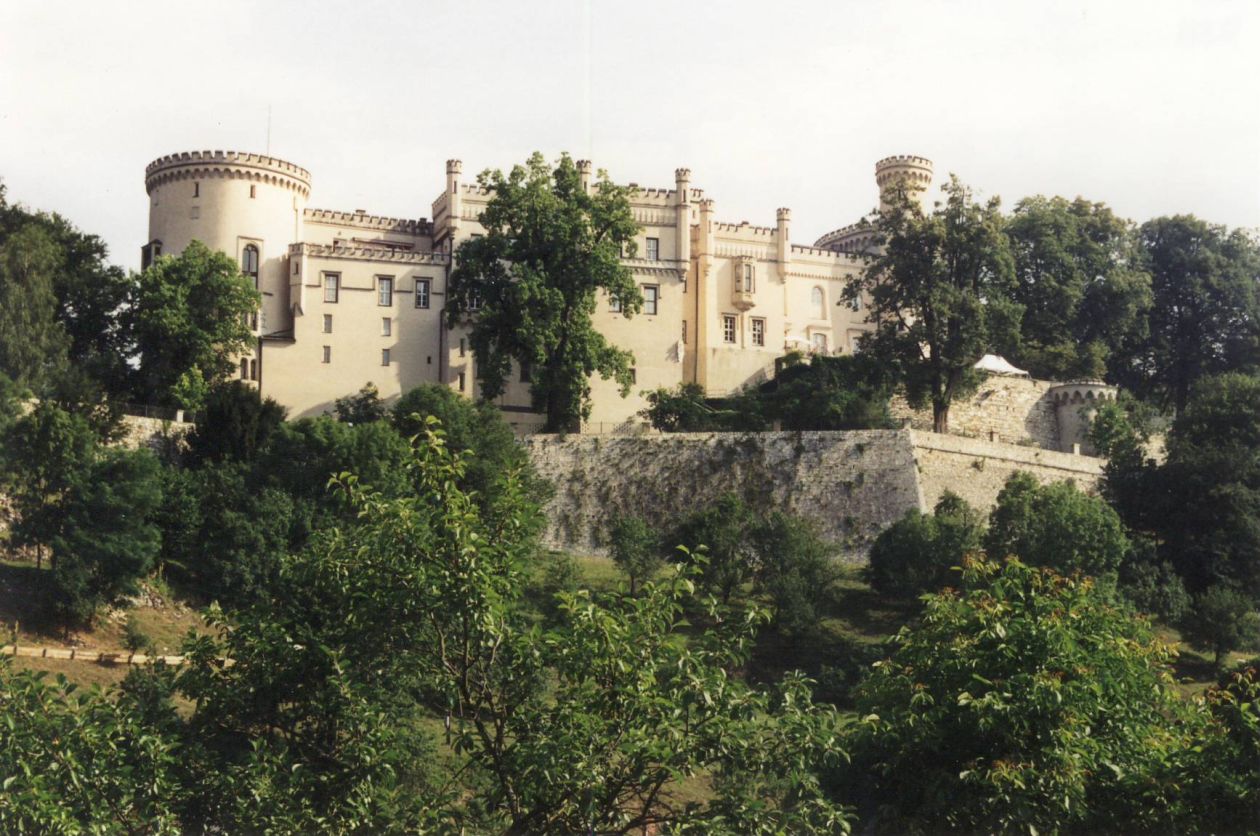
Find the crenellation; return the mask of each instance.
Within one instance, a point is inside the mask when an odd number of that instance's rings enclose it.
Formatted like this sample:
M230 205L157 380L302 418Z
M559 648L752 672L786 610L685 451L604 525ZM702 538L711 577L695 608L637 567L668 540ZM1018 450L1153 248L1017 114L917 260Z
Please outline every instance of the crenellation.
M409 219L366 214L361 211L351 212L308 208L303 211L306 222L324 223L423 236L432 234L433 230L432 223L425 218Z

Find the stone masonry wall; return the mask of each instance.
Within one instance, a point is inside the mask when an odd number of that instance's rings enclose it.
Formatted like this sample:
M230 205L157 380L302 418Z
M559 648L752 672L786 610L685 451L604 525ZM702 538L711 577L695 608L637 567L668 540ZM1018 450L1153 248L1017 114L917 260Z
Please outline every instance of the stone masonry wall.
M630 436L533 436L525 442L538 471L555 485L555 495L547 506L548 526L543 539L550 547L590 554L606 554L607 524L619 514L638 514L663 531L727 491L737 492L755 507L777 508L814 520L828 539L840 545L845 560L861 562L875 536L911 508L929 510L948 487L982 510L989 510L1006 479L1018 469L1033 473L1042 483L1072 479L1085 490L1094 489L1101 471L1101 460L1026 447L906 430L888 431L677 434Z
M1055 383L1024 378L991 375L985 379L972 397L951 405L949 420L951 434L973 438L1015 444L1027 444L1050 450L1060 450L1060 436L1055 405L1046 393ZM894 418L903 421L909 420L912 430L932 431L932 409L912 411L902 395L892 400L891 409Z
M188 422L177 422L148 417L125 415L122 418L123 435L119 440L119 445L131 449L147 447L159 455L166 455L181 448L186 443L185 438L196 425Z

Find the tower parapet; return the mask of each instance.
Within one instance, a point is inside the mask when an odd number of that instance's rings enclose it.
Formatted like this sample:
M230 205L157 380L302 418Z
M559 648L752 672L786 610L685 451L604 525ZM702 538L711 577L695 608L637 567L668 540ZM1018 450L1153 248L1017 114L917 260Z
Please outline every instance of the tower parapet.
M914 199L922 203L925 195L932 182L934 170L932 161L926 158L912 155L896 155L879 160L875 166L876 181L880 192L880 210L885 211L889 205L889 200L896 189L903 189Z
M215 150L183 152L160 157L146 166L145 177L146 190L150 195L159 185L178 180L195 180L217 178L246 179L284 187L296 191L303 199L310 195L311 175L306 169L281 159L265 155L244 152Z
M1101 404L1116 400L1118 388L1095 379L1058 384L1050 388L1047 393L1055 405L1059 429L1060 448L1064 452L1078 452L1087 455L1096 455L1088 436L1089 427Z

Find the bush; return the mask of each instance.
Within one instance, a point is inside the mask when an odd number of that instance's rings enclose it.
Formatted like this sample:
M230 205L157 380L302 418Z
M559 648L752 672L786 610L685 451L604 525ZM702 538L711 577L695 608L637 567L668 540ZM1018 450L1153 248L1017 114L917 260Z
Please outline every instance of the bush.
M729 602L735 591L753 576L754 558L750 541L750 534L757 520L753 512L736 494L727 494L720 497L712 504L686 517L669 539L669 545L682 545L692 554L703 552L707 557L700 579L703 588L721 598L724 603Z
M1212 653L1214 666L1219 669L1224 656L1234 650L1252 648L1260 636L1260 621L1249 597L1236 590L1219 584L1194 597L1193 602L1181 625L1182 636L1194 646Z
M981 516L956 494L946 491L939 500L932 514L925 515L914 508L878 536L871 549L867 577L873 588L882 595L904 598L911 598L924 592L937 590L949 582L950 570L961 565L965 555L980 550L983 531Z
M774 626L785 634L799 635L815 630L819 624L822 606L836 577L835 547L823 540L816 525L809 520L774 511L769 516L755 524L749 533L751 549L756 568L755 580L758 591L770 598Z
M1178 700L1168 666L1173 651L1156 640L1145 621L1131 616L1090 578L1069 578L1019 563L968 559L958 589L927 596L923 619L896 636L891 658L878 664L858 692L857 713L864 718L852 734L851 792L879 811L878 829L887 832L1139 832L1163 830L1176 785L1157 786L1152 779L1167 757L1189 746L1179 720L1191 721L1186 705Z
M367 383L355 394L336 399L334 403L334 412L338 421L354 425L369 423L382 420L386 417L387 410L379 395L379 391L373 383Z
M1064 573L1081 572L1114 584L1118 570L1131 547L1123 526L1115 511L1102 500L1082 493L1070 481L1041 486L1031 474L1019 472L1010 477L1000 493L989 520L989 530L985 540L986 552L996 558L1014 555L1029 565L1042 566Z
M252 461L265 446L273 433L285 422L287 410L271 398L263 398L257 389L240 381L232 381L214 387L206 400L203 414L194 431L188 436L189 454L194 462Z
M650 579L664 564L659 535L641 518L634 515L616 518L609 530L609 538L611 557L618 567L628 578L631 595L635 595L639 584Z
M1186 615L1193 604L1183 582L1170 562L1160 559L1154 545L1147 540L1135 541L1120 570L1118 589L1122 596L1135 606L1139 611L1156 616L1168 624L1178 624Z
M151 638L143 629L133 614L129 613L124 623L124 646L133 653L144 652L153 652L154 644Z

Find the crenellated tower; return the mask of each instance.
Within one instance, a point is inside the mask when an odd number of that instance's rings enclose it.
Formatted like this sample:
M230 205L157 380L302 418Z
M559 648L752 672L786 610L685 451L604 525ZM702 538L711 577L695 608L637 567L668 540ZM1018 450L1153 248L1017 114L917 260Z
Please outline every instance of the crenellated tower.
M925 201L927 191L933 181L933 164L931 160L922 157L910 155L896 155L878 161L875 166L876 181L879 189L880 199L880 211L886 211L892 196L897 189L903 189L922 205Z

